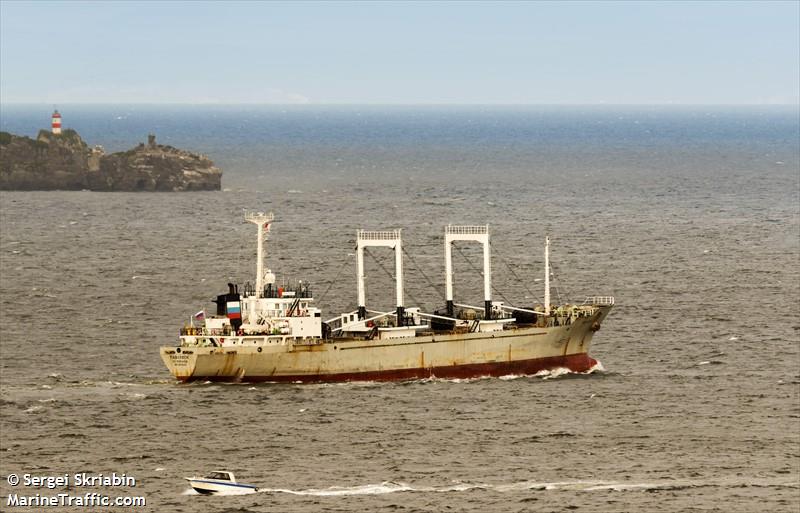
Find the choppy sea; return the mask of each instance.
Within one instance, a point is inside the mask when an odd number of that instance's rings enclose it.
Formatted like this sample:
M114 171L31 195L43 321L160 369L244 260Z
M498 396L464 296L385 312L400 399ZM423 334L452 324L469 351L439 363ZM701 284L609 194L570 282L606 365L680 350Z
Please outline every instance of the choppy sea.
M108 151L127 150L154 132L159 142L206 154L224 171L222 192L172 193L0 192L0 511L42 511L7 505L9 494L98 493L147 497L147 506L132 511L174 512L449 511L461 512L586 511L797 512L800 507L800 124L797 107L331 107L62 105L63 124ZM279 279L308 281L327 317L355 307L354 230L401 227L408 255L405 264L407 305L432 309L442 305L444 224L490 224L496 296L515 304L530 304L542 295L543 240L551 236L557 297L579 301L589 294L615 295L617 305L595 337L592 354L603 366L589 374L555 373L487 379L335 384L176 384L160 360L157 347L175 343L180 328L230 282L254 279L254 227L241 219L244 210L272 210L276 216L266 260ZM43 488L8 485L9 474L60 475L79 472L134 475L137 487ZM218 469L262 488L252 495L204 497L191 493L183 477ZM391 254L375 250L367 261L367 306L392 307ZM456 296L466 302L481 301L480 249L466 246L455 256ZM31 136L48 125L51 106L2 106L0 129Z

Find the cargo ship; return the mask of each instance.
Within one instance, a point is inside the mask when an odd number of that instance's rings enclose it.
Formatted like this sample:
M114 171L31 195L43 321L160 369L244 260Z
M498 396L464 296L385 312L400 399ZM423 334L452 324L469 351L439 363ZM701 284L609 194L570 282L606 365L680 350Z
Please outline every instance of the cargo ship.
M489 225L444 227L445 283L445 306L431 313L405 306L403 284L403 254L401 230L374 231L358 230L356 236L357 309L325 320L321 310L315 305L311 288L306 281L290 286L277 286L275 274L264 266L265 245L275 219L272 213L255 212L245 214L245 220L257 226L257 255L255 283L228 284L228 291L215 297L215 313L197 312L189 325L182 327L177 344L160 347L160 355L170 372L178 381L267 382L319 382L459 378L534 374L541 371L565 368L574 372L590 372L597 363L588 353L593 337L614 305L614 296L592 296L579 303L551 304L550 291L549 237L544 240L544 302L520 308L492 298ZM394 250L396 310L378 311L367 308L363 251L375 247ZM483 244L484 305L459 304L454 300L452 253L455 243Z

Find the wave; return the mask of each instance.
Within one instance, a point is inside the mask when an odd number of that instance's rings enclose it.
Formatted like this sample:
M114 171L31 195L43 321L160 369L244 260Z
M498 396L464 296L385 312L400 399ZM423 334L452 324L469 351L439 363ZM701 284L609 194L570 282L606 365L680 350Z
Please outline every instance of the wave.
M117 389L125 387L138 387L149 386L172 385L178 382L173 379L153 379L147 376L143 376L137 381L119 381L104 379L81 379L78 377L69 377L56 373L47 375L49 382L44 384L37 384L35 388L46 390L52 390L54 387L59 388L63 387L72 388L98 388ZM131 376L136 380L137 376Z
M117 396L117 401L137 401L145 399L149 397L148 395L141 393L124 393Z

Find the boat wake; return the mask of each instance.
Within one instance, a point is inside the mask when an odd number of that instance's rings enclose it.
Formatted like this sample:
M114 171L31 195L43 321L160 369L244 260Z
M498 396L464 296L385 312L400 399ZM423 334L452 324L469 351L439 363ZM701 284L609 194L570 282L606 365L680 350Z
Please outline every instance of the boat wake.
M440 378L435 376L427 378L413 379L398 381L380 381L372 380L333 382L305 383L301 382L289 383L269 381L255 383L244 381L236 383L204 381L193 382L185 385L199 387L217 387L221 386L240 387L244 386L251 391L259 390L260 387L281 386L295 386L300 385L306 388L377 388L385 386L405 386L419 384L442 383L471 383L498 379L504 381L511 381L521 379L537 378L546 380L559 378L580 377L596 374L602 375L613 374L606 370L599 360L590 369L580 372L573 371L565 367L560 367L548 370L542 370L534 374L512 374L497 376L482 376L467 378Z
M625 482L596 480L544 482L532 480L505 484L472 483L458 482L443 486L415 486L407 483L394 481L348 487L332 486L327 488L296 490L281 488L259 488L257 493L282 493L301 496L343 496L376 495L404 492L415 493L448 493L483 490L501 493L509 493L525 491L565 491L588 492L645 492L659 490L680 490L707 487L738 487L747 486L770 487L789 487L800 488L797 483L784 481L778 482L763 482L747 481L732 483L682 481L650 482Z
M469 383L486 380L498 379L504 381L510 381L529 378L552 379L567 377L571 377L584 376L594 374L604 374L606 371L601 362L597 361L588 371L579 372L563 367L547 370L542 370L534 374L509 374L496 377L488 376L484 376L472 378L439 378L435 377L409 381L408 383Z
M594 374L606 374L607 372L602 363L598 359L593 366L587 370L582 372L576 372L569 369L561 367L550 370L544 370L537 373L532 377L539 377L543 379L553 379L568 376L584 376Z
M362 495L378 495L399 492L410 491L422 491L407 484L389 481L386 481L379 484L371 484L349 487L332 486L324 489L316 489L296 490L276 488L275 489L265 488L260 488L258 493L285 493L295 495L318 496L339 496Z

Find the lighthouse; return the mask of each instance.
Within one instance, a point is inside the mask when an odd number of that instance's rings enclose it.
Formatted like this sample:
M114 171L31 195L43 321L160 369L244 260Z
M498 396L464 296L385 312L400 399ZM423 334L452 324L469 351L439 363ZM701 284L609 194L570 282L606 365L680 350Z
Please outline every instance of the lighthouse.
M61 116L57 109L52 115L52 134L61 134Z

